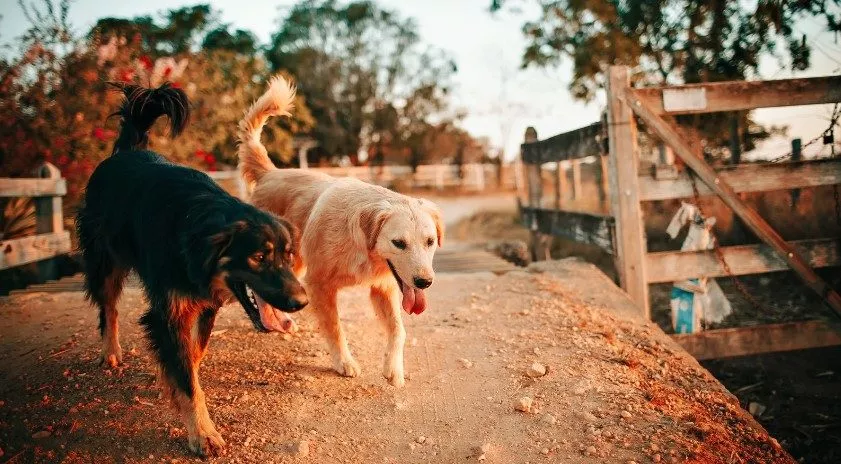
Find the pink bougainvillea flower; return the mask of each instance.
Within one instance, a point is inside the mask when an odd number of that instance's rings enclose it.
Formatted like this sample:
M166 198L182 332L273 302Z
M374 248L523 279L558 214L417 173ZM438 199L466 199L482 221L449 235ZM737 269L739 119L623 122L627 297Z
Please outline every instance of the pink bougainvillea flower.
M143 68L148 71L152 69L154 65L153 61L150 57L146 55L143 55L138 58L138 60Z

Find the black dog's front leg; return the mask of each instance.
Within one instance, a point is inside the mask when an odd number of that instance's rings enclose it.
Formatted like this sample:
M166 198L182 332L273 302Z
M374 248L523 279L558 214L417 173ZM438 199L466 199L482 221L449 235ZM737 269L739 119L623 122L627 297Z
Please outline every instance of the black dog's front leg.
M182 419L187 431L190 449L201 456L220 455L226 444L210 419L206 406L204 393L199 382L198 373L199 365L205 353L218 309L204 302L171 296L166 303L166 308L151 308L141 321L144 325L160 365L160 378L164 393L171 401Z

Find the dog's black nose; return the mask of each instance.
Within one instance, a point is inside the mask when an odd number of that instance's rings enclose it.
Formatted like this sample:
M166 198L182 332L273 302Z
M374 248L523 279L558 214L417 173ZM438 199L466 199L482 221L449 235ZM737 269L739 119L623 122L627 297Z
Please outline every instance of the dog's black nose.
M291 308L296 311L300 310L306 306L308 305L308 298L305 296L301 297L298 297L291 299Z
M433 283L432 279L427 279L419 277L414 277L414 286L420 289L425 289L429 287Z

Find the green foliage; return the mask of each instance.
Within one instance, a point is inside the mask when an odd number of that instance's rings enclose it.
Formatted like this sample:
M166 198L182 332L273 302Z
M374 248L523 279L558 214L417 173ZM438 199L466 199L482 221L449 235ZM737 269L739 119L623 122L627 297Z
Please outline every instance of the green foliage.
M574 97L587 101L593 99L596 91L604 87L607 68L611 65L629 65L634 72L633 80L640 85L654 85L747 79L757 75L761 55L768 54L785 60L777 45L781 43L787 47L788 65L793 70L806 70L810 64L810 49L808 38L797 33L793 24L805 18L822 19L828 31L841 32L841 0L803 0L799 1L759 0L753 4L739 0L704 1L694 0L538 0L540 18L525 23L523 30L528 42L523 58L523 66L554 66L565 60L572 61L573 73L570 90ZM690 119L715 144L722 144L729 136L730 115L705 115ZM754 141L768 136L770 131L756 126L744 111L739 117L747 149L751 148ZM491 0L491 10L499 10L509 3L504 0Z
M207 50L228 50L243 55L255 55L257 52L257 39L255 35L249 31L240 29L235 30L232 34L229 30L229 26L225 25L217 28L209 32L202 42L202 49Z
M361 147L367 147L374 162L381 162L387 152L403 151L422 139L420 133L431 128L430 119L446 110L448 88L455 66L445 54L425 46L420 42L414 20L401 18L396 12L382 9L372 2L363 1L341 4L334 0L303 0L292 7L281 22L281 28L273 37L266 56L274 69L288 71L296 77L300 90L306 97L316 122L313 135L319 143L319 151L326 158L354 156Z
M218 13L205 3L198 5L169 10L157 21L150 16L140 16L132 19L118 18L105 18L99 19L90 32L90 37L105 42L111 37L122 37L133 40L136 35L140 40L142 52L154 55L169 55L180 54L196 50L201 39L213 27L218 23Z
M110 18L99 21L90 33L81 37L75 36L66 22L68 0L46 0L35 7L26 7L27 16L34 22L22 39L20 55L0 55L0 177L29 176L35 167L46 160L55 164L69 182L66 204L74 205L92 170L109 153L118 129L118 119L109 117L119 104L122 95L107 86L107 81L130 82L154 86L168 80L185 89L193 104L194 116L186 132L174 144L167 136L162 123L150 136L152 147L166 153L170 159L204 169L218 169L218 161L236 165L234 136L238 122L247 106L262 92L269 72L264 61L252 53L242 53L243 41L225 44L219 41L207 49L188 51L216 13L203 6L184 8L165 13L163 23L143 17L127 20ZM303 98L298 100L292 120L273 121L266 130L269 148L275 159L288 160L293 155L292 139L295 134L308 131L313 122ZM241 38L252 34L243 31L232 36ZM173 56L164 50L183 50Z

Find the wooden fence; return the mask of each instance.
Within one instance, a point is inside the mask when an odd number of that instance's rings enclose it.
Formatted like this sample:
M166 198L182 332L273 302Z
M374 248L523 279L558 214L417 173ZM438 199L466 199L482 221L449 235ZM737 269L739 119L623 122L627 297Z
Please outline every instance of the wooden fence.
M71 252L71 243L69 231L64 230L62 200L67 190L65 181L56 167L47 163L38 170L39 178L0 178L0 197L32 197L34 202L36 220L35 235L5 240L0 238L0 270L40 261L41 274L47 276L54 274L53 263L45 260Z
M420 165L414 174L410 166L400 165L393 165L369 167L364 166L308 168L314 171L322 172L339 177L353 177L367 182L385 186L395 186L399 184L408 188L443 190L456 187L464 191L482 191L492 188L512 190L518 186L515 171L509 167L492 164L471 163L463 165L460 174L458 165ZM237 170L211 172L207 174L225 186L232 193L244 198L246 189Z
M726 82L638 89L631 86L627 67L611 67L609 72L607 120L541 141L528 131L521 155L527 171L528 204L522 208L524 223L532 229L535 257L546 257L546 234L559 235L601 247L613 253L621 285L645 316L650 319L649 284L679 281L692 278L753 274L792 269L837 315L841 315L841 297L815 273L814 268L841 265L841 241L837 236L814 240L785 241L765 220L741 199L738 193L794 189L841 184L841 159L746 165L715 169L706 163L700 151L700 136L688 127L677 126L672 115L744 110L758 108L841 102L841 76L752 82ZM722 247L719 255L713 250L686 252L677 251L648 253L641 202L686 198L695 196L690 171L695 178L699 196L718 196L763 244ZM675 337L696 357L703 358L738 355L841 344L841 335L825 322L809 321L744 328L716 330ZM606 176L609 180L606 195L610 202L609 215L564 211L560 199L549 209L543 196L545 166L558 177L556 199L560 194L561 171L556 163L602 153L607 139ZM650 172L640 173L637 120L642 120L650 133L664 143L665 151L680 158L688 169L678 173L673 166L658 166ZM661 157L666 163L672 156Z
M40 178L0 178L0 197L32 197L35 203L36 225L36 235L4 240L0 239L0 270L31 263L39 262L39 271L43 278L52 278L55 273L54 264L50 259L70 252L72 248L70 234L63 226L62 198L67 192L66 183L56 167L48 163L38 170ZM313 168L311 169L337 176L355 177L367 182L390 186L402 179L409 188L428 188L441 190L454 187L469 191L480 191L490 188L515 189L518 184L513 170L490 164L465 164L460 174L457 165L421 165L414 174L409 166ZM207 173L230 193L241 198L247 197L247 190L237 170Z

